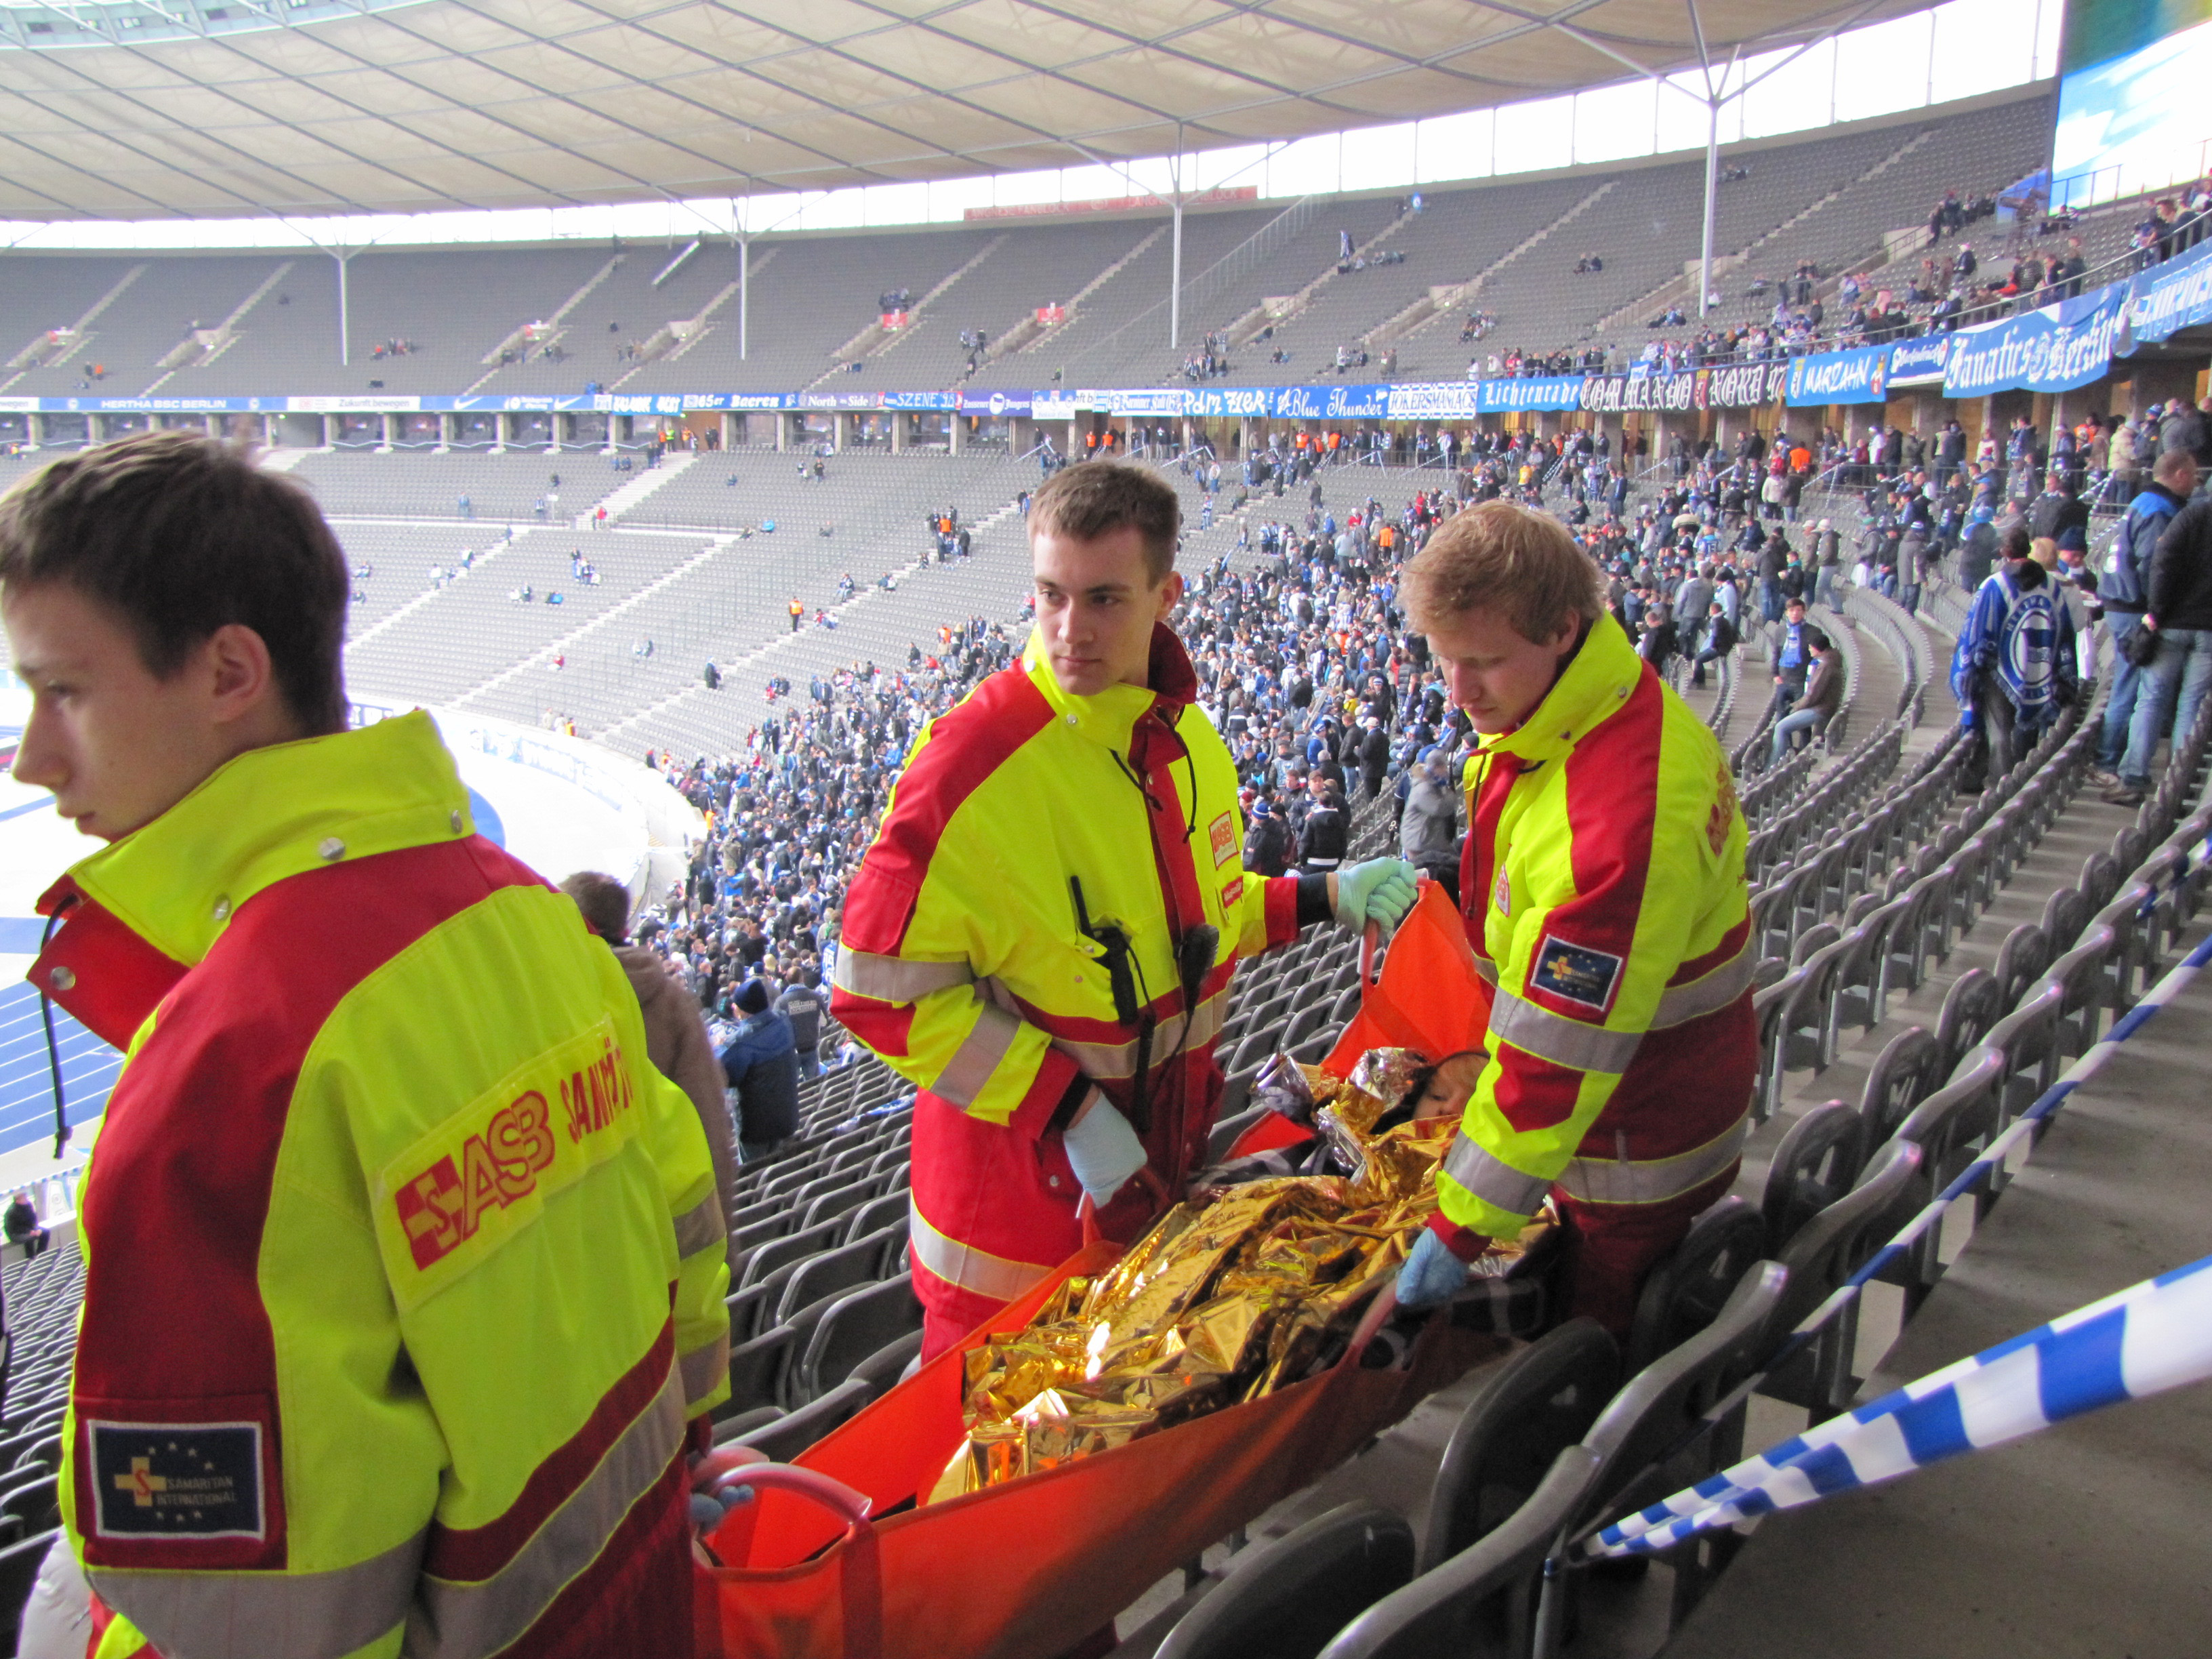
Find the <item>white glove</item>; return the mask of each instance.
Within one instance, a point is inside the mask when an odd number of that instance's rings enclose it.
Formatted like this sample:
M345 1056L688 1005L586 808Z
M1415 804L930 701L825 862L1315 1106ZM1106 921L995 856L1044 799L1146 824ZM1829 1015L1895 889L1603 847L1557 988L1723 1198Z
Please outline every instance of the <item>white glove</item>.
M1340 925L1354 933L1361 932L1370 922L1378 924L1386 936L1392 933L1413 907L1418 896L1419 868L1407 861L1399 858L1379 858L1345 866L1337 872L1335 918Z
M1076 1179L1096 1205L1103 1208L1148 1161L1147 1151L1127 1121L1105 1096L1093 1090L1088 1105L1063 1134L1063 1147Z

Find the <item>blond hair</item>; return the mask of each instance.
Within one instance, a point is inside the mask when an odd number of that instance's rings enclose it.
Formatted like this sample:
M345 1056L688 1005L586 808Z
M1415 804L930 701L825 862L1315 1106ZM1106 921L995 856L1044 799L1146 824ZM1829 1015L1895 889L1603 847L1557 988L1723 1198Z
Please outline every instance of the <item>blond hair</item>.
M1552 516L1501 500L1484 503L1445 520L1425 548L1405 568L1402 584L1407 613L1416 626L1427 632L1477 608L1497 611L1525 639L1540 643L1553 638L1571 617L1586 625L1606 609L1604 579L1595 562L1577 545L1565 525Z

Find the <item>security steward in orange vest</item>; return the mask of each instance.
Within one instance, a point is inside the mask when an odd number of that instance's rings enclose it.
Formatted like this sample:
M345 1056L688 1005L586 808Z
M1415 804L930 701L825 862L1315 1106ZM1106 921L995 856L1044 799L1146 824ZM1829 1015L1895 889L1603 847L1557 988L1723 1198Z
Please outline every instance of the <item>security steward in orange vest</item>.
M1223 1081L1213 1052L1237 959L1292 939L1302 927L1333 915L1343 926L1395 927L1413 902L1416 872L1396 858L1373 860L1322 875L1264 878L1243 868L1243 826L1233 762L1197 702L1194 669L1167 620L1184 591L1173 567L1180 516L1176 494L1146 468L1097 461L1058 473L1033 499L1029 517L1039 621L1023 658L931 724L909 755L883 827L850 888L834 975L833 1013L859 1039L919 1085L913 1133L912 1269L927 1316L924 1356L941 1352L1064 1260L1082 1241L1078 1203L1088 1194L1107 1237L1130 1241L1204 1162Z

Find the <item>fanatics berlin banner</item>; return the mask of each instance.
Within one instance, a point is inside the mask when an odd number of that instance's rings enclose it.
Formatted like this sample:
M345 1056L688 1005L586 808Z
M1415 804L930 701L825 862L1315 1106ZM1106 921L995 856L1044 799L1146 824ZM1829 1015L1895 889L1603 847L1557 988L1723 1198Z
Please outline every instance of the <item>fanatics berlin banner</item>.
M1947 398L1971 398L2015 388L2051 393L2075 389L2102 378L2108 371L2125 313L2126 285L2111 284L2072 301L1955 333L1942 388Z

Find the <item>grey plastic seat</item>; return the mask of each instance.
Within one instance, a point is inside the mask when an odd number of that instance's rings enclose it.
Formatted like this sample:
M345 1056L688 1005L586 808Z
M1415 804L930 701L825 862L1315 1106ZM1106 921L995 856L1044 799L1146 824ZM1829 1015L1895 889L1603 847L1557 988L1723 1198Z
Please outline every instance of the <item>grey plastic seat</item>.
M1954 1069L1966 1054L1979 1044L1984 1035L2002 1013L2000 988L1992 975L1981 969L1970 969L1952 983L1941 1009L1935 1033L1937 1042L1946 1056L1947 1066Z
M1923 1158L1922 1148L1912 1141L1892 1140L1871 1158L1855 1185L1805 1222L1778 1256L1790 1276L1768 1335L1769 1360L1786 1339L1911 1218L1907 1200ZM1857 1383L1851 1373L1860 1305L1856 1297L1828 1322L1806 1346L1767 1371L1759 1392L1808 1410L1815 1422L1833 1415L1847 1405Z
M1759 1205L1766 1231L1765 1253L1779 1260L1787 1243L1810 1218L1850 1189L1856 1179L1863 1157L1863 1121L1854 1108L1838 1099L1810 1109L1792 1125L1771 1156Z
M1923 1156L1917 1182L1929 1198L1943 1190L1973 1161L1975 1146L1993 1131L1997 1114L1996 1094L2007 1066L2001 1050L1978 1048L1944 1086L1923 1102L1897 1130L1898 1137L1920 1145ZM1929 1229L1900 1264L1881 1276L1904 1286L1909 1318L1942 1274L1939 1229Z
M1432 1485L1419 1568L1425 1573L1473 1545L1504 1521L1540 1485L1559 1451L1581 1441L1620 1384L1621 1370L1619 1345L1595 1321L1583 1316L1565 1322L1498 1365L1462 1412L1447 1443Z
M2079 1057L2099 1040L2102 1029L2101 1016L2107 989L2105 967L2117 946L2117 938L2109 927L2099 925L2084 929L2079 943L2051 965L2044 982L2058 986L2061 992L2058 1039L2061 1060Z
M921 1328L922 1313L908 1275L867 1285L839 1297L813 1323L803 1351L791 1367L784 1391L794 1406L805 1403L844 1381L862 1361Z
M1991 973L1998 983L2000 1007L2013 1008L2027 989L2047 970L2052 954L2047 933L2038 923L2023 923L2011 930L2002 943Z
M1473 1546L1442 1563L1367 1609L1322 1650L1321 1659L1457 1659L1469 1652L1465 1632L1500 1599L1528 1584L1562 1533L1579 1513L1604 1459L1588 1446L1578 1444L1560 1451L1534 1493L1515 1512Z
M1786 1268L1769 1260L1748 1263L1705 1328L1634 1375L1604 1410L1583 1444L1600 1462L1580 1505L1554 1538L1553 1559L1564 1559L1569 1540L1604 1515L1644 1505L1728 1465L1741 1449L1741 1409L1708 1421L1712 1407L1753 1370L1787 1285ZM1547 1577L1540 1591L1533 1652L1537 1659L1556 1659L1565 1635L1572 1574ZM1677 1614L1685 1610L1704 1578L1705 1542L1685 1546L1676 1555Z
M1764 1253L1766 1227L1760 1212L1741 1197L1726 1196L1698 1215L1676 1248L1651 1268L1640 1291L1625 1354L1625 1364L1632 1372L1644 1368L1705 1329L1717 1315L1747 1267Z
M1859 1109L1865 1128L1862 1145L1877 1146L1889 1139L1919 1103L1940 1086L1947 1073L1942 1048L1925 1027L1916 1025L1901 1031L1887 1044L1871 1066L1863 1087Z
M749 1446L763 1453L772 1462L787 1462L841 1425L871 1402L874 1397L868 1382L850 1378L827 1393L751 1431L733 1437L732 1443Z
M1315 1517L1281 1538L1243 1552L1233 1563L1219 1584L1176 1624L1156 1651L1156 1659L1312 1659L1353 1619L1413 1577L1414 1544L1412 1529L1401 1517L1371 1503L1347 1503Z

